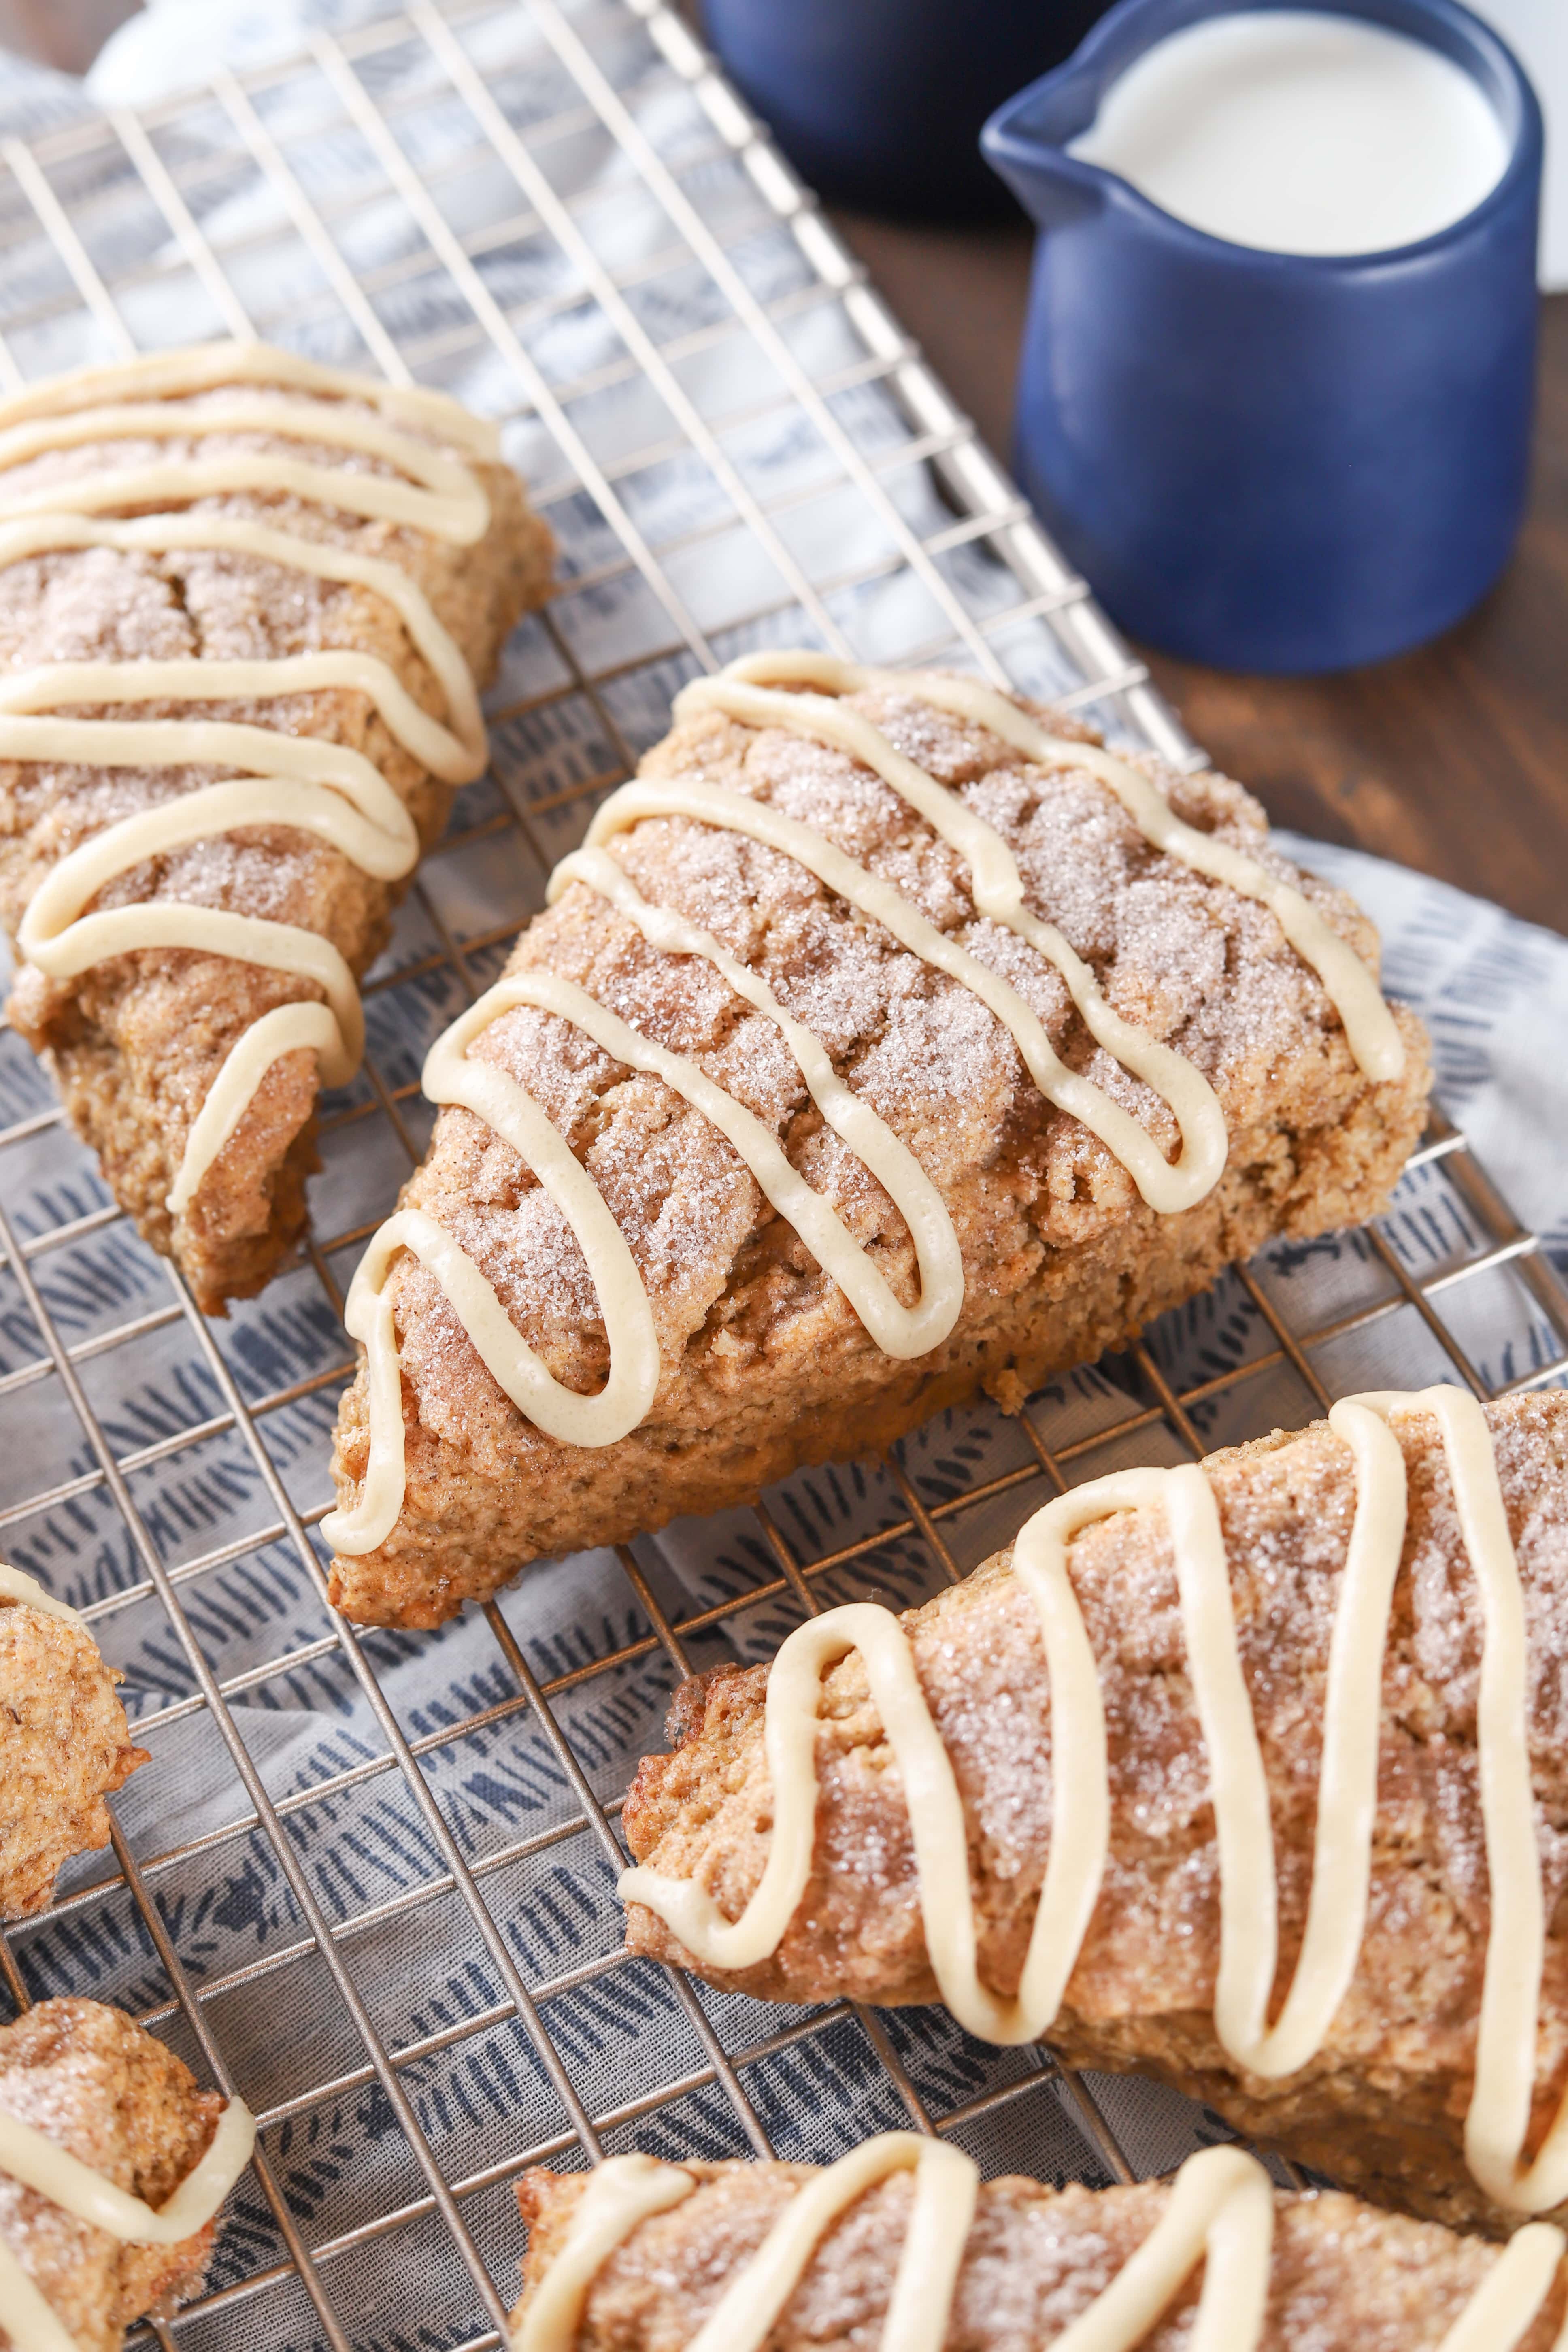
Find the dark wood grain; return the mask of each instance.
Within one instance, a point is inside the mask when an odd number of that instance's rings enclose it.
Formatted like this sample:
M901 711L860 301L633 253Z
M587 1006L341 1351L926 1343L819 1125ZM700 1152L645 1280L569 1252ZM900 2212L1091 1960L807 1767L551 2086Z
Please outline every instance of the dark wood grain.
M1555 929L1568 929L1568 295L1544 302L1540 413L1530 514L1516 555L1501 583L1478 611L1433 646L1384 665L1324 679L1265 679L1214 671L1142 648L1159 684L1218 763L1256 789L1276 819L1321 836L1360 845L1485 895ZM1012 384L1027 289L1030 242L1026 230L954 232L909 229L840 215L837 224L999 457L1008 453Z

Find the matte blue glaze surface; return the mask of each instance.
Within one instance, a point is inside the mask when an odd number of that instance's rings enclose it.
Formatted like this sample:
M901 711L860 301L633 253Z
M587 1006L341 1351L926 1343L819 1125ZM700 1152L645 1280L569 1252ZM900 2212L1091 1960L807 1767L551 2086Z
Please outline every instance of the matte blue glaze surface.
M976 142L988 112L1013 91L1065 58L1105 7L1106 0L704 0L706 35L742 92L769 125L803 176L828 198L870 211L937 220L973 219L1012 211L1011 201L981 158Z
M1454 0L1311 0L1429 41L1471 72L1500 115L1511 154L1501 181L1477 209L1431 239L1370 257L1300 257L1252 251L1185 226L1115 176L1061 152L1094 119L1103 90L1145 49L1177 28L1234 10L1235 0L1121 0L1067 63L1005 104L985 126L984 151L1040 224L1016 409L1016 460L1025 490L1122 626L1166 650L1226 667L1277 672L1321 672L1373 661L1429 639L1471 609L1504 567L1523 512L1533 399L1542 121L1533 92L1505 45Z

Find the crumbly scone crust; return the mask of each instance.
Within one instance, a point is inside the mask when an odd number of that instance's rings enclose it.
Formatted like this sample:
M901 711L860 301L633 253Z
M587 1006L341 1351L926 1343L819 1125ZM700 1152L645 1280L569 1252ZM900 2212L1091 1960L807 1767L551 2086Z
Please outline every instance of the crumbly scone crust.
M1490 2246L1332 2193L1278 2197L1269 2298L1258 2352L1426 2352L1437 2346L1499 2256ZM1092 2303L1154 2226L1171 2192L1159 2182L1099 2191L1010 2177L982 2184L942 2352L1038 2352ZM812 2168L797 2165L735 2162L686 2166L700 2184L683 2202L643 2223L595 2278L575 2340L576 2352L680 2352ZM864 2194L827 2233L763 2346L763 2352L855 2352L878 2343L908 2222L913 2183L902 2173ZM532 2170L518 2187L529 2238L520 2315L562 2244L586 2179ZM1197 2270L1141 2345L1143 2352L1176 2352L1187 2343L1203 2276ZM1561 2274L1542 2313L1521 2341L1520 2352L1548 2352L1565 2305Z
M104 1799L120 1789L148 1755L132 1741L113 1675L86 1630L0 1593L0 1919L22 1918L47 1904L59 1866L71 1855L108 1845L110 1825Z
M1231 1132L1229 1166L1209 1199L1178 1216L1155 1216L1106 1147L1039 1096L1004 1026L965 989L923 963L779 852L686 819L645 820L611 845L645 897L693 919L757 971L919 1159L945 1198L963 1255L966 1305L951 1339L913 1363L888 1360L714 1128L657 1079L629 1072L562 1019L525 1007L495 1021L472 1048L524 1083L586 1163L627 1241L651 1297L664 1369L645 1423L609 1448L563 1446L524 1420L485 1370L434 1278L405 1254L389 1273L403 1365L408 1486L403 1517L379 1549L334 1563L333 1599L361 1621L433 1626L537 1557L628 1538L679 1515L737 1504L802 1463L864 1453L982 1389L1012 1407L1053 1370L1094 1357L1277 1234L1314 1234L1363 1218L1382 1204L1420 1127L1428 1068L1419 1024L1400 1013L1408 1066L1392 1084L1363 1079L1320 982L1287 945L1273 915L1153 850L1102 784L1078 770L1043 774L989 733L900 694L864 692L847 698L1005 835L1037 909L1060 926L1121 1013L1190 1057L1215 1087ZM659 953L601 898L575 884L521 939L509 969L563 973L660 1044L691 1057L768 1125L906 1302L916 1296L912 1243L888 1195L819 1116L780 1034L705 963ZM1045 1021L1057 1050L1174 1146L1169 1110L1092 1044L1058 974L1012 934L975 916L965 866L879 779L836 750L709 713L680 724L644 763L644 775L719 783L780 806L896 884L929 919L1006 975ZM604 1326L583 1255L554 1205L509 1147L468 1110L448 1108L405 1195L461 1241L557 1380L591 1391L608 1368ZM1179 814L1287 876L1257 803L1235 782L1153 770ZM345 1504L356 1495L368 1451L363 1368L341 1411L335 1473ZM1373 930L1344 895L1301 877L1308 896L1370 961ZM1089 740L1087 730L1046 712L1052 728Z
M199 2092L181 2059L118 2011L82 1998L43 2001L0 2032L0 2106L46 2134L117 2186L156 2208L163 2204L207 2149L224 2104L217 2095ZM216 2233L216 2221L174 2247L131 2246L75 2218L0 2171L0 2237L21 2262L81 2352L120 2352L124 2328L144 2314L165 2311L200 2288ZM0 2347L11 2343L0 2315Z
M1068 1567L1099 1663L1111 1758L1110 1851L1102 1892L1049 2042L1079 2063L1154 2073L1367 2196L1459 2225L1511 2228L1468 2176L1461 2148L1490 1914L1475 1743L1482 1620L1435 1421L1422 1413L1394 1423L1409 1469L1408 1530L1388 1637L1370 1904L1357 1971L1321 2051L1299 2074L1273 2082L1241 2073L1219 2047L1210 2022L1219 1950L1219 1888L1206 1755L1193 1700L1172 1552L1163 1511L1121 1512L1073 1538ZM1207 1465L1226 1542L1243 1663L1271 1794L1279 1902L1279 1999L1300 1948L1310 1881L1329 1641L1356 1497L1350 1449L1321 1423L1215 1455ZM1050 1845L1050 1698L1037 1622L1004 1552L906 1621L923 1692L952 1761L966 1811L982 1979L1004 1995L1016 1990ZM800 2002L847 1996L881 2004L933 2000L901 1780L854 1653L824 1679L813 1877L775 1957L752 1969L703 1974L762 1998ZM1531 2146L1539 2141L1568 2080L1568 1396L1558 1391L1487 1407L1525 1597L1530 1644L1529 1734L1547 1894L1547 1936ZM728 1916L739 1916L768 1853L771 1795L761 1740L766 1669L722 1670L684 1687L670 1720L675 1753L644 1760L622 1815L635 1856L679 1877L700 1872ZM626 1919L630 1948L680 1961L689 1958L661 1922L635 1904Z
M23 967L8 1007L14 1024L49 1061L74 1126L100 1155L114 1194L154 1246L176 1258L208 1312L259 1288L303 1228L306 1179L314 1168L315 1055L296 1051L277 1063L188 1210L173 1219L164 1204L192 1124L227 1052L246 1027L299 992L298 979L226 958L174 949L133 950L60 982ZM0 662L22 667L58 660L277 657L331 647L379 656L426 710L444 718L445 696L391 609L369 589L321 579L227 549L137 553L94 547L37 556L0 569ZM464 454L490 499L490 528L475 547L453 547L418 531L282 496L239 492L197 499L181 510L280 521L292 535L394 561L422 588L482 685L518 613L548 594L553 542L510 470ZM166 897L301 926L332 940L357 974L379 953L406 881L378 882L316 837L282 826L239 830L147 862L100 895L99 908ZM58 860L110 823L233 772L208 768L133 770L0 761L0 919L13 939L29 898ZM202 705L202 716L333 740L366 753L409 807L425 850L441 832L452 793L393 738L366 696L344 690ZM47 452L4 472L5 493L17 496L117 466L258 450L385 474L384 461L266 433L194 434L187 439L118 439ZM189 716L190 705L152 703L81 714L148 719ZM222 392L166 404L199 415Z

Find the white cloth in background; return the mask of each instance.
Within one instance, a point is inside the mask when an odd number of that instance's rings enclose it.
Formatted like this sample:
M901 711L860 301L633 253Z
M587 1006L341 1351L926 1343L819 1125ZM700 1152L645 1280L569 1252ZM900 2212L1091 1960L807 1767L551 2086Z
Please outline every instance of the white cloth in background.
M91 96L104 105L142 105L204 79L220 65L239 68L268 62L300 46L301 34L312 24L342 25L380 12L380 0L152 0L149 7L113 34L87 80ZM1510 42L1535 85L1548 125L1542 226L1541 282L1546 289L1568 288L1568 8L1562 0L1473 0L1478 11Z
M88 94L100 105L138 107L208 80L220 68L239 72L287 58L302 47L311 27L336 29L387 13L384 0L153 0L111 35L85 79Z

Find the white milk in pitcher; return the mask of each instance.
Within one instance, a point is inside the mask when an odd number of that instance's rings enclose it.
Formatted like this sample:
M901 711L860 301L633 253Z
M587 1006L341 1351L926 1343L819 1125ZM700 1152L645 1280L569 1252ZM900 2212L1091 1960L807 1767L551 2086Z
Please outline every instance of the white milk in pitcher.
M1166 212L1211 235L1247 247L1300 255L1342 255L1384 250L1429 236L1470 212L1498 181L1508 159L1503 130L1484 93L1461 68L1419 41L1357 19L1314 10L1228 14L1178 31L1147 51L1107 90L1095 123L1069 145L1068 153L1120 174Z

